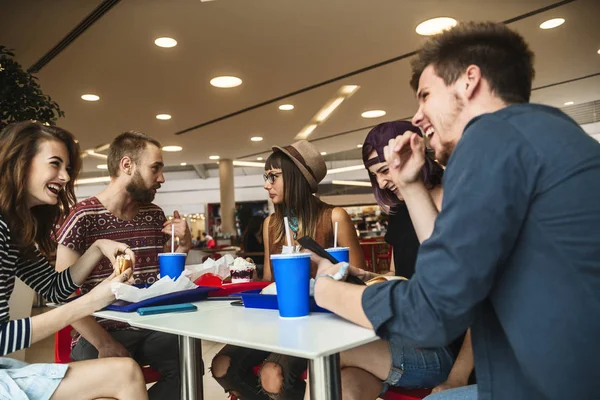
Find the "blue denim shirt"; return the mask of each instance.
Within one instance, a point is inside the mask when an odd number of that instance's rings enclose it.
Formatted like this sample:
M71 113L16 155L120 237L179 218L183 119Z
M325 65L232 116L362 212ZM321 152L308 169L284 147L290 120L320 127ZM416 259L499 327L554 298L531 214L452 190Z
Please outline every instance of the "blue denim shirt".
M477 117L470 122L450 159L445 172L443 205L431 237L420 246L414 277L409 282L395 281L367 287L361 302L366 314L379 336L386 338L397 335L415 346L434 347L445 345L471 325L480 400L491 399L600 399L600 143L584 133L578 125L559 110L539 105L521 104Z

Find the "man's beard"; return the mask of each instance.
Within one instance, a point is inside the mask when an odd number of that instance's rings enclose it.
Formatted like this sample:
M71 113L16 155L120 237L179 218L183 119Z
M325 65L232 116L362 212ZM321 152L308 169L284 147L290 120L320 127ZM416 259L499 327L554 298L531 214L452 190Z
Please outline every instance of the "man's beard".
M454 99L451 110L441 117L440 118L440 125L444 133L449 134L453 128L456 129L453 125L455 125L459 117L459 114L464 110L464 103L460 97L456 94L454 94ZM439 150L435 152L436 159L441 165L445 166L454 150L456 144L450 141L442 143L441 136L439 142L441 146Z
M147 188L144 183L140 173L136 171L130 183L127 184L126 189L135 201L141 203L148 203L152 202L155 196L154 188Z

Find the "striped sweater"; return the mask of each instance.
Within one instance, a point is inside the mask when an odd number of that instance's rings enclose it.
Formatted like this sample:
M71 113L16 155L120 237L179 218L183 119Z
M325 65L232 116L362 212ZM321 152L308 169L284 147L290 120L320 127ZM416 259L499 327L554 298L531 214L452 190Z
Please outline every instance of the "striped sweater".
M26 284L52 302L62 302L78 288L73 281L69 269L57 274L49 262L37 250L33 260L22 260L18 249L11 241L10 230L0 213L0 356L29 347L31 343L31 317L18 320L10 320L9 313L9 300L14 289L15 277L19 278Z

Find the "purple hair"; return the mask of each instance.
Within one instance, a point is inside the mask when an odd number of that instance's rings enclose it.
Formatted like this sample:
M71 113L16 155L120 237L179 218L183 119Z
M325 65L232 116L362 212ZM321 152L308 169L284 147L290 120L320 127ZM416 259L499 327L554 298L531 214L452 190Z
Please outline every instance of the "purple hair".
M376 126L370 131L365 139L362 149L362 154L363 162L366 168L375 163L386 162L384 154L384 147L387 146L390 140L409 131L422 136L420 129L406 121L395 121L382 123ZM369 176L376 200L383 211L388 214L394 214L393 208L401 202L392 191L385 189L380 189L375 176L369 173ZM425 158L426 162L422 169L424 183L429 189L441 184L443 169L426 154ZM374 150L377 154L376 158L368 158Z

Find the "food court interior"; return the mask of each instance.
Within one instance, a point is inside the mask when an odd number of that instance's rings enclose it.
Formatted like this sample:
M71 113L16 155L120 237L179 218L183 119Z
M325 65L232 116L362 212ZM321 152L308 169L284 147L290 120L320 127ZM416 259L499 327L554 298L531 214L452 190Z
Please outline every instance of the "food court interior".
M57 102L66 115L56 122L76 136L85 155L76 193L79 200L95 195L107 185L106 151L111 140L122 131L135 130L146 133L162 142L166 181L153 200L170 217L176 209L188 220L196 244L194 260L202 260L202 232L213 235L217 246L244 253L240 240L251 216L266 216L274 209L263 187L264 161L274 145L286 145L303 138L316 145L327 163L328 173L319 186L318 196L325 202L344 207L351 217L371 268L384 272L389 266L389 246L383 241L387 219L376 204L361 156L362 141L374 125L386 121L410 119L418 106L409 84L411 59L427 36L427 29L441 29L434 23L419 25L433 18L446 17L456 21L481 20L504 21L525 36L536 56L532 101L563 109L591 135L600 141L600 4L598 0L557 1L451 0L442 1L376 0L121 0L60 0L56 1L0 0L0 44L15 51L15 60L37 77L44 92ZM30 348L24 356L28 361L53 361L53 342L47 341ZM222 391L208 378L205 388L208 398L223 398ZM207 363L219 346L204 348ZM545 21L555 21L551 30L541 27Z

